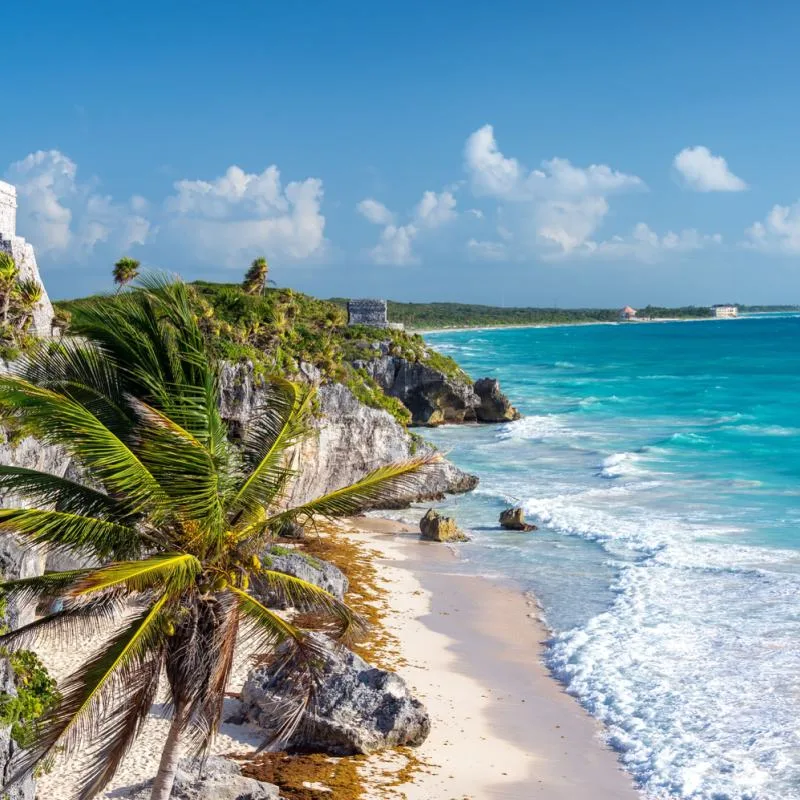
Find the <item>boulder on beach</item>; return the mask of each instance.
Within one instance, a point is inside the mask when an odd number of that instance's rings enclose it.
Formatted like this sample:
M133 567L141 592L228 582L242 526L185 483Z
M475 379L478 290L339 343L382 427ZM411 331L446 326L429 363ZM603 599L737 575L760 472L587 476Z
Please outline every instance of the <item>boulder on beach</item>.
M427 710L410 692L404 680L395 673L373 667L357 655L319 633L311 633L312 638L322 646L320 682L313 699L296 730L291 734L284 748L296 752L318 752L337 756L369 753L396 747L421 745L430 732L430 720ZM278 708L285 707L287 673L280 668L282 652L279 647L274 662L251 669L241 693L243 718L264 728L267 735L274 735Z
M211 756L203 761L184 759L180 760L171 796L172 800L280 800L280 789L273 784L242 776L240 768L237 764L222 757ZM151 780L134 788L131 793L124 795L132 800L149 800L153 782Z
M420 538L427 541L444 542L460 542L469 541L469 537L460 529L454 519L442 515L433 509L429 509L420 521L420 529L421 533Z
M501 527L509 530L520 531L532 531L537 530L537 526L526 522L524 510L520 507L515 507L504 510L500 515L499 520Z

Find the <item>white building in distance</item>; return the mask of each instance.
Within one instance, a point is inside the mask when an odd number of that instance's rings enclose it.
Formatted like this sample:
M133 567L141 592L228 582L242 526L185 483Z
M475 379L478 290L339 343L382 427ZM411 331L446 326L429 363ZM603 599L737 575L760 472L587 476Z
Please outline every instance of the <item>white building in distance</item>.
M719 304L712 307L715 318L734 318L738 316L738 308L736 305L726 304Z

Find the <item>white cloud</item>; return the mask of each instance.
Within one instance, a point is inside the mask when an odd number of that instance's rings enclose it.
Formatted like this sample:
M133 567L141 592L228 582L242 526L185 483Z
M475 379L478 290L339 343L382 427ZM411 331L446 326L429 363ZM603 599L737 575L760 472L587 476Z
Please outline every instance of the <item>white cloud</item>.
M408 265L418 263L419 260L412 250L413 241L417 235L418 230L413 224L403 226L387 225L381 233L378 244L369 251L374 263L384 265Z
M414 215L415 222L422 227L435 228L455 219L457 215L455 211L456 200L453 194L447 191L438 194L432 191L425 191L415 210Z
M57 149L32 153L11 165L7 173L8 180L17 187L18 201L18 231L32 242L40 255L64 256L81 260L92 254L99 245L107 244L120 254L133 245L146 243L152 232L151 224L146 216L147 208L142 198L134 197L125 203L117 202L110 196L95 192L96 181L80 183L77 178L77 164Z
M687 187L695 191L704 192L720 191L737 192L747 189L747 184L730 170L725 158L713 155L707 147L702 146L686 147L674 157L673 164Z
M370 223L381 225L389 225L393 222L394 216L385 205L371 198L367 198L357 203L357 209Z
M588 241L575 253L578 255L603 259L631 259L643 262L656 262L671 253L686 253L720 245L723 239L720 234L707 235L701 234L695 229L685 229L677 233L670 231L661 237L645 223L638 223L629 236L613 236L609 240L598 242Z
M484 213L480 209L472 208L466 211L465 213L473 216L477 219L484 219Z
M778 254L795 255L800 254L800 200L790 206L775 205L768 214L763 222L756 222L745 231L746 240L742 244L742 246Z
M493 261L502 261L508 259L508 251L506 245L502 242L483 240L477 240L473 238L468 241L466 246L468 254L471 258L478 260Z
M604 164L592 164L585 168L576 166L566 159L556 158L543 161L538 169L527 171L516 158L508 158L499 150L492 125L486 125L469 136L464 150L465 166L473 192L477 195L491 195L502 203L499 210L510 209L505 218L514 229L515 238L530 254L567 254L589 242L609 212L608 195L647 189L641 178L614 169Z
M322 181L314 178L291 182L283 188L277 166L272 165L260 173L247 173L238 166L230 166L224 174L212 180L182 180L174 183L175 193L164 202L166 234L180 240L203 263L240 266L253 256L263 254L291 259L305 259L323 252L325 245L324 233L325 218L321 212L323 193Z
M419 259L413 250L413 245L420 233L438 228L453 220L457 217L455 196L450 189L438 193L429 190L424 193L410 215L410 221L403 225L395 224L396 215L380 202L368 197L357 204L357 210L372 223L384 226L376 246L367 251L373 263L384 265L407 265L419 263Z

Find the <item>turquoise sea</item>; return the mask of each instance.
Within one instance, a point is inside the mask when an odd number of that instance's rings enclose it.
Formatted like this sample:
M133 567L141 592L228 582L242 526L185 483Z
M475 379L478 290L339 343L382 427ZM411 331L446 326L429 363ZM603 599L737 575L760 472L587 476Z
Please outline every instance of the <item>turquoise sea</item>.
M430 432L430 438L459 465L480 475L481 484L476 492L444 503L475 538L462 548L462 568L514 580L537 595L553 637L546 656L553 672L593 715L605 722L610 740L647 797L716 800L790 800L800 797L800 315L766 315L719 321L442 332L426 336L435 347L455 358L472 376L496 376L525 418L503 426L446 427ZM498 512L511 504L521 504L541 531L528 535L498 531Z

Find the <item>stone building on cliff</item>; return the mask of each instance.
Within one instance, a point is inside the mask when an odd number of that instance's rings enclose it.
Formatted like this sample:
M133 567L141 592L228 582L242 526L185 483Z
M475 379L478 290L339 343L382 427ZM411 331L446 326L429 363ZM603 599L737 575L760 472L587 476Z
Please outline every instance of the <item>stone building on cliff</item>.
M375 327L402 330L404 326L398 323L392 323L388 321L387 301L383 299L350 299L348 303L348 325L364 325Z
M42 285L42 300L34 307L32 324L33 332L40 336L50 336L53 316L53 308L40 277L33 246L24 239L16 234L17 194L13 185L0 181L0 251L8 253L14 258L22 279L35 280Z

